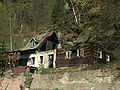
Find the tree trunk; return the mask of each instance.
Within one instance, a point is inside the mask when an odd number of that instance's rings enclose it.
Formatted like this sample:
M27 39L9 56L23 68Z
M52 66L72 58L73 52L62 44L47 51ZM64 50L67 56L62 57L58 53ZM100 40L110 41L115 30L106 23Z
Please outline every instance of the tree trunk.
M73 13L75 18L75 22L78 24L77 14L76 13L74 5L72 0L70 0L72 7Z
M10 28L9 26L10 32L10 50L12 51L13 50L13 46L12 41L13 43L12 36L12 14L10 10L10 23L9 21Z

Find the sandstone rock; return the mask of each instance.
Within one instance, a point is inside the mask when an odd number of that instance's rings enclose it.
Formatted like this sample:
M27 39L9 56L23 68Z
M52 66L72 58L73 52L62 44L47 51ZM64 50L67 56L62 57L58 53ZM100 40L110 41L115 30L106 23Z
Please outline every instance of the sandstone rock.
M31 84L30 89L31 90L42 90L51 89L68 90L119 90L120 86L118 85L120 85L119 78L120 80L119 75L120 71L108 72L107 73L103 72L100 70L93 70L89 71L89 70L87 71L82 71L78 72L66 73L60 74L62 73L56 74L37 74L33 75L33 79L34 78ZM117 81L116 78L116 77L118 77Z

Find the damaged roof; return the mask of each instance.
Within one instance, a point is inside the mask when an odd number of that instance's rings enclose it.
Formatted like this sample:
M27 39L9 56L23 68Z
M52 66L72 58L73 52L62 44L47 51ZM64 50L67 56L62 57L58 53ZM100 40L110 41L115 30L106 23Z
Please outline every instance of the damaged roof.
M25 47L21 48L18 50L10 51L13 52L24 51L36 49L41 45L43 41L54 34L57 34L54 32L48 32L50 33L45 33L39 34L34 37L30 40L29 41ZM37 42L39 43L35 46L33 47L31 47L31 41L33 40Z
M35 41L39 42L38 43L35 47L31 47L31 44L29 40L28 44L24 47L19 50L26 51L24 50L29 50L38 48L45 39L53 35L54 34L56 33L54 32L49 32L51 33L47 33L39 34L34 37ZM32 37L32 39L33 39L33 38Z

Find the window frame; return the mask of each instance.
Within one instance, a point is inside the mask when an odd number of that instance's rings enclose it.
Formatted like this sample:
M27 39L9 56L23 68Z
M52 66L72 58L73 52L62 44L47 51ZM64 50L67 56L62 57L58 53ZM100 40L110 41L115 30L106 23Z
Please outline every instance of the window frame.
M66 51L66 59L71 59L71 57L72 51Z

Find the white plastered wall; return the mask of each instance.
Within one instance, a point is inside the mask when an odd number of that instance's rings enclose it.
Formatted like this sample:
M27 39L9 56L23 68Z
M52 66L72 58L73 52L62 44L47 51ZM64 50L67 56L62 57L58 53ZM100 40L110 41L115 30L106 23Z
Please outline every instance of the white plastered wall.
M56 66L56 62L55 64L56 60L56 48L55 50L51 50L42 52L37 52L36 54L32 54L28 57L30 58L35 57L35 61L34 65L29 63L28 61L27 66L37 67L38 68L42 66L44 68L49 68L49 55L52 54L54 55L53 66L54 69ZM43 63L41 65L40 56L43 56Z
M31 62L33 61L29 60L27 63L27 66L38 67L38 55L36 54L31 54L29 57L30 59L34 57L35 57L35 61L33 65Z

